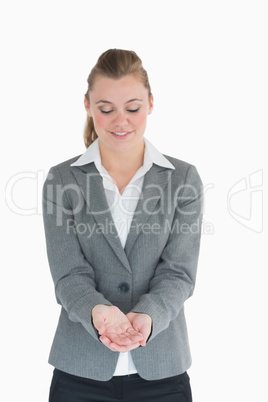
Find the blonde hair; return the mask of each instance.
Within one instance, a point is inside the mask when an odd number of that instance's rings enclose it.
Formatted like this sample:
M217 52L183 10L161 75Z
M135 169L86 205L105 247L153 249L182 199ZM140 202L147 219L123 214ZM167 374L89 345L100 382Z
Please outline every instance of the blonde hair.
M87 79L88 85L88 89L85 95L89 102L89 94L93 87L95 81L97 77L101 76L115 79L119 79L130 74L134 74L144 85L148 90L148 95L151 96L151 90L147 73L143 67L142 62L138 55L133 51L117 49L110 49L103 53L99 58L96 64L91 71ZM84 130L84 142L87 149L98 137L94 127L94 123L92 117L88 116L87 117Z

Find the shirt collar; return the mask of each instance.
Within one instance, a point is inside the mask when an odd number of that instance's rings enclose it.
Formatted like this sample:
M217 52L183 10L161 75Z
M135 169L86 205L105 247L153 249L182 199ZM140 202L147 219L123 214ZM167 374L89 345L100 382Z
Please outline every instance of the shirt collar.
M82 156L75 162L70 165L73 166L81 166L90 163L94 162L97 169L102 177L103 181L103 185L105 189L110 191L120 193L113 181L111 177L107 171L101 163L101 160L99 148L99 138L97 138L88 148ZM144 137L145 144L144 159L143 164L138 170L132 178L128 185L128 186L132 185L136 186L137 180L141 180L150 169L153 164L154 163L160 166L171 169L176 169L151 143Z
M174 165L170 162L168 160L163 154L158 151L156 147L146 138L144 137L145 144L144 161L143 167L151 167L152 163L156 164L163 167L171 169L175 169ZM97 168L101 166L101 161L99 147L99 138L97 138L87 149L84 154L81 155L76 162L72 163L71 166L81 166L89 163L94 162Z

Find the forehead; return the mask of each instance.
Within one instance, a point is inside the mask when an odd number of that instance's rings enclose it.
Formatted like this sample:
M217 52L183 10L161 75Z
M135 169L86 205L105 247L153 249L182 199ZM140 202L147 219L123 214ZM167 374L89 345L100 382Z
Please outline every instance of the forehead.
M92 91L90 91L90 99L97 101L97 98L105 99L111 101L126 101L132 98L148 97L148 91L143 84L138 78L133 75L128 75L119 79L115 79L101 76L97 77L94 83Z

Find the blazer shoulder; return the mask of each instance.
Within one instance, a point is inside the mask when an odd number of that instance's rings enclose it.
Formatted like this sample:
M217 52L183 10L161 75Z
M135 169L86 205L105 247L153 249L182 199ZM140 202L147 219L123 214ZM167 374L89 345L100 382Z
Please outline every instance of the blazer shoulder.
M49 173L47 177L55 180L55 182L59 181L63 183L72 183L74 179L71 169L72 169L70 165L76 161L81 155L76 156L60 163L54 165L50 167Z
M168 155L164 155L174 166L175 167L174 176L175 180L183 181L185 183L191 182L196 183L202 183L201 179L197 170L196 166L187 162L173 157Z
M187 172L191 167L194 168L195 168L195 166L187 162L173 157L165 154L162 155L166 158L174 165L176 173L187 174Z
M71 164L78 160L81 155L80 155L73 157L65 161L64 161L52 166L51 168L53 168L57 169L61 171L64 170L69 169Z

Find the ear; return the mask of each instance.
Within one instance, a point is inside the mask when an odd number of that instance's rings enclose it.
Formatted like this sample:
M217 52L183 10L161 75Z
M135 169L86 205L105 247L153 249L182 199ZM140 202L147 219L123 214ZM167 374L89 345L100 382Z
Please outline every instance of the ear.
M153 95L151 93L149 100L149 104L148 115L150 115L152 113L154 101Z
M84 105L87 112L89 116L91 116L90 105L90 104L85 94L84 99Z

